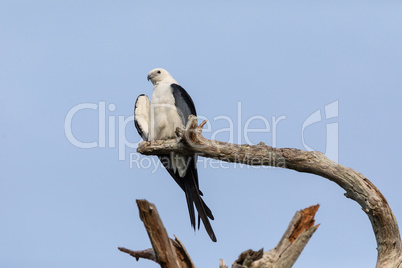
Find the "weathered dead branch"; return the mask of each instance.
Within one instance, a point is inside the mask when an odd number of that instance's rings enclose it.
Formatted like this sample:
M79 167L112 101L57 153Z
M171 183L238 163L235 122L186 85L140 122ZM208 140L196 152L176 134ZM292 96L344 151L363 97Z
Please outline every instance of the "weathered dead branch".
M313 234L317 229L319 225L314 225L315 222L314 217L320 205L316 205L297 212L295 214L283 236L275 248L263 253L261 258L254 260L251 265L245 267L258 268L264 267L269 268L283 268L292 267Z
M376 238L378 254L376 267L402 267L402 244L398 225L395 217L386 199L376 187L365 177L360 173L350 168L345 167L329 159L322 153L314 151L310 152L292 148L274 148L263 143L256 145L240 145L205 139L201 133L205 121L197 127L197 117L191 116L185 130L177 129L179 139L148 142L142 142L136 150L140 153L146 155L156 155L174 152L182 154L194 154L223 161L251 165L263 165L291 169L300 172L315 174L333 181L346 191L345 196L359 203L363 211L368 215Z
M258 251L248 250L241 253L238 259L232 264L232 268L241 268L248 267L255 268L259 267L280 268L290 268L295 262L313 234L319 225L314 226L314 216L320 205L316 205L297 212L291 221L287 229L278 244L275 248L266 252L262 249ZM164 268L170 268L174 267L181 268L195 268L195 266L181 241L175 236L175 240L168 238L167 233L160 218L155 205L145 200L137 200L137 205L140 211L140 217L148 233L153 248L140 251L135 251L121 247L117 248L121 251L135 257L137 261L141 258L151 260L157 263ZM222 259L220 261L220 267L227 267Z
M157 210L155 205L145 200L137 200L137 205L140 213L140 217L143 222L146 229L152 245L152 249L149 249L141 251L134 251L121 247L117 248L120 250L131 255L137 259L142 258L157 262L163 268L194 268L195 266L180 240L176 236L174 240L169 238Z
M128 254L135 258L136 258L137 262L140 258L144 259L153 260L151 261L157 262L156 255L155 257L155 252L152 248L144 250L139 251L135 251L122 247L118 247L119 250Z

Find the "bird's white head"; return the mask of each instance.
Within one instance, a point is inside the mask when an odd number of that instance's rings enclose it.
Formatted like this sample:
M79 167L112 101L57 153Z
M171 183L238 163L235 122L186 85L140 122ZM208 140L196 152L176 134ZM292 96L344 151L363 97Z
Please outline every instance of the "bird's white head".
M160 82L166 79L173 79L169 73L164 69L160 68L157 68L150 71L147 77L147 79L151 81L153 85L157 85Z

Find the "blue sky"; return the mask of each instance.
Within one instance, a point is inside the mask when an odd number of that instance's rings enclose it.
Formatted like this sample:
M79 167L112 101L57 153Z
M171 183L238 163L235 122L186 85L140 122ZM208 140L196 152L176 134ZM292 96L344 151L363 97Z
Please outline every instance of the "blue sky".
M295 3L274 1L227 1L202 3L149 1L1 1L0 6L0 159L2 174L0 181L0 267L158 267L145 259L138 262L117 250L118 245L133 249L143 249L151 247L134 201L142 198L155 203L170 236L178 235L198 267L217 267L220 258L231 264L244 249L274 248L296 211L317 203L321 205L316 217L319 228L293 267L375 267L377 253L375 240L369 220L357 203L344 197L344 191L333 183L317 176L281 169L244 167L200 158L199 171L201 190L216 219L212 224L219 242L212 243L203 228L195 233L191 228L184 195L165 170L154 167L155 157L138 156L134 147L140 140L131 120L135 99L141 93L152 94L152 84L146 80L147 72L156 67L166 68L192 96L199 114L208 119L210 124L204 136L225 141L257 143L261 141L278 147L311 148L325 152L328 145L341 164L361 172L377 186L386 197L398 220L402 223L401 184L399 173L402 129L400 122L402 78L402 4L396 1L333 1L329 2L305 1ZM74 146L66 135L65 118L76 105L89 108L78 111L68 126L76 139L82 142L98 142L94 148L85 149ZM302 140L303 125L313 113L321 114L321 120L307 126ZM325 107L336 102L332 118L326 118ZM260 132L252 131L245 136L245 129L264 129ZM273 130L274 121L282 117Z

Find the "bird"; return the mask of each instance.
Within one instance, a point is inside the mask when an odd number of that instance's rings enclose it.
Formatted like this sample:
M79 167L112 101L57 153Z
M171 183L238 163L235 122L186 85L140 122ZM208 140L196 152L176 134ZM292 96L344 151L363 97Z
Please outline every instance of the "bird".
M144 94L139 95L135 103L134 112L134 121L137 131L144 141L164 140L176 138L176 127L184 128L187 123L189 115L197 115L194 103L191 97L165 69L157 68L149 72L147 78L153 85L153 92L151 100ZM198 213L198 230L200 227L200 219L201 219L208 234L212 241L216 242L217 240L211 225L209 219L214 220L214 216L209 208L202 199L202 193L199 189L198 174L196 165L197 159L197 155L183 155L173 153L169 154L157 156L167 171L185 193L191 225L195 231L196 226L194 205Z

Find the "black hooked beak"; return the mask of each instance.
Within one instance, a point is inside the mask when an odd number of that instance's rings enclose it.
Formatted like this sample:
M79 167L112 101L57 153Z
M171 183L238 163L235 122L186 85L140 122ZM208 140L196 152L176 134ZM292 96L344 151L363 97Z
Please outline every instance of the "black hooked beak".
M147 77L148 82L151 78L152 78L149 74Z

